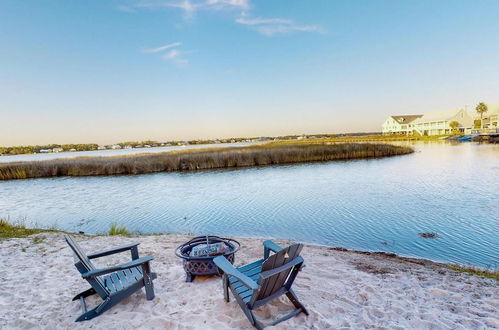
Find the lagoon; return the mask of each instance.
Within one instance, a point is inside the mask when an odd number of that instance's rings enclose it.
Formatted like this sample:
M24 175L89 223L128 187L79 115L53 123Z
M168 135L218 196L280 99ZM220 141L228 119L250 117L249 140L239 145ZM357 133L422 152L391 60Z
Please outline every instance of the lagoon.
M182 173L164 173L130 176L59 178L0 181L0 217L7 217L12 221L23 220L28 226L51 227L69 231L82 231L86 233L105 233L113 221L131 230L142 233L187 233L280 238L360 250L386 251L408 256L494 268L499 267L499 145L431 143L415 143L416 154L378 159L262 167L231 170L217 170ZM439 236L435 239L421 238L420 232L435 232Z

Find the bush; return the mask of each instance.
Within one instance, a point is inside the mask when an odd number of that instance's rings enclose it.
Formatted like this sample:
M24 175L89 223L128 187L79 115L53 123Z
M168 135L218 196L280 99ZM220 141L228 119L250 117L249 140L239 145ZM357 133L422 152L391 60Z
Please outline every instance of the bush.
M112 223L108 232L108 235L111 236L115 236L119 235L124 236L129 236L130 234L127 229L126 227L120 226L118 224L114 223Z
M24 224L18 223L20 224L13 224L9 222L5 219L0 219L0 239L14 238L18 238L25 237L30 235L39 233L44 232L52 231L53 230L33 229L26 228Z

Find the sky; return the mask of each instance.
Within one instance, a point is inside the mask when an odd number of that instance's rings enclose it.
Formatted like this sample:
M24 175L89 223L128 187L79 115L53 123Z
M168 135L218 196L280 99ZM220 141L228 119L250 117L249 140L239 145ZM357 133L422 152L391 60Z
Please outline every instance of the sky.
M378 131L387 115L419 113L468 106L470 110L480 101L493 103L499 101L499 1L493 0L396 0L154 0L0 0L0 146L55 143L110 143L122 141L151 139L159 141L251 136Z

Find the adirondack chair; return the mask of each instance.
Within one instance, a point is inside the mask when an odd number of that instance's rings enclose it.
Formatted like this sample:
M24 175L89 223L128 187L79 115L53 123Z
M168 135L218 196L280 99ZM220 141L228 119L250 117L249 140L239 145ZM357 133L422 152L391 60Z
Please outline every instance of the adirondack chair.
M304 244L294 244L286 248L282 248L271 241L264 241L264 258L250 264L237 268L234 267L225 257L221 256L214 258L215 263L223 273L222 277L225 302L229 302L229 289L253 326L259 329L263 329L265 325L255 318L253 310L280 296L285 294L296 308L292 312L272 323L271 325L275 325L292 317L303 311L308 316L308 312L300 302L291 287L296 277L299 270L304 267L303 258L299 256ZM271 250L274 254L270 257Z
M76 319L76 322L88 320L98 316L143 287L145 287L147 300L154 300L154 291L152 281L157 277L156 273L152 273L150 269L150 263L155 257L149 256L139 258L138 247L139 243L134 243L109 250L86 255L71 236L66 235L65 239L77 258L75 265L82 277L88 281L91 286L88 290L82 292L75 296L72 300L80 300L82 306L83 314ZM93 259L118 253L130 250L132 261L119 265L101 269L96 269L90 260ZM103 302L93 309L88 310L85 302L85 298L96 293L102 298Z

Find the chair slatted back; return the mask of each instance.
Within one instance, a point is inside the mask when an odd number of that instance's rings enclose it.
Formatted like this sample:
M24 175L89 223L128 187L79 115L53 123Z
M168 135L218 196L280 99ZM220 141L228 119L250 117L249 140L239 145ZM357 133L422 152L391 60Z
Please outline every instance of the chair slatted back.
M284 286L285 286L289 276L292 271L297 271L296 267L291 267L267 278L259 278L260 289L256 298L255 296L253 302L264 299L279 291ZM294 244L269 257L262 265L262 272L272 270L285 265L290 262L299 257L300 253L303 248L303 244Z
M90 260L73 238L69 235L65 235L65 239L68 244L79 261L75 263L76 268L80 271L81 274L85 273L92 270L96 269ZM110 293L108 289L105 286L101 278L100 277L96 277L92 279L87 279L87 280L100 296L104 299L108 297Z

